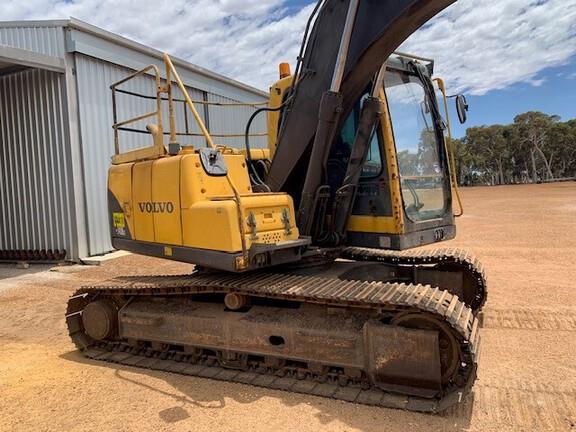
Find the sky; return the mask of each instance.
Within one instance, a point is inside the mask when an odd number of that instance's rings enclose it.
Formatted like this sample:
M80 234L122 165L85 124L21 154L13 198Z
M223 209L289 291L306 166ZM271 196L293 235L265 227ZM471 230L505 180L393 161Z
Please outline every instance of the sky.
M435 17L408 39L399 50L435 59L436 74L444 79L450 93L467 94L470 107L468 123L462 126L454 122L455 136L462 136L468 126L511 122L516 115L529 110L536 110L559 115L564 121L576 117L576 0L460 0ZM313 7L313 2L306 0L162 0L156 1L112 0L1 0L0 19L4 20L77 18L264 90L277 79L277 64L283 61L294 63L307 19Z

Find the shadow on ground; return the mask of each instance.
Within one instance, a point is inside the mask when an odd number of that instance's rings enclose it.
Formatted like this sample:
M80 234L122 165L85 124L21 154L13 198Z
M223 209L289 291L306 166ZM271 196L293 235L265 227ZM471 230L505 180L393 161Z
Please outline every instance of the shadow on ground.
M220 410L226 408L226 399L233 399L236 403L249 404L265 397L278 399L287 407L311 406L317 411L316 415L322 424L327 425L334 421L339 421L355 429L366 431L377 430L398 431L428 430L459 431L469 430L474 402L474 393L470 394L461 404L436 415L410 412L401 410L373 407L302 394L292 393L229 382L216 381L204 378L189 376L98 361L84 358L78 351L71 351L60 356L64 360L112 369L116 378L147 391L158 393L174 401L174 406L158 412L159 417L168 425L188 420L191 416L188 409L194 407L209 410ZM151 384L143 377L150 377L166 382L174 391L167 391Z
M18 268L15 263L0 263L0 280L5 280L15 278L19 278L33 274L46 271L53 267L53 264L33 264L26 268Z

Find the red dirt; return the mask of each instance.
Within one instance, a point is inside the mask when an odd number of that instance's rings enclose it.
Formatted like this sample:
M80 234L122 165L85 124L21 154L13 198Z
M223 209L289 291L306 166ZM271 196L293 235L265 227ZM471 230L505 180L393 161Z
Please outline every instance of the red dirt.
M34 266L25 271L15 271L12 266L0 265L0 430L85 431L101 430L152 431L238 431L296 430L300 432L321 430L340 431L493 431L576 430L576 297L574 293L576 274L573 255L576 250L576 183L463 189L465 215L458 220L458 238L445 244L468 249L476 253L486 266L490 289L482 340L479 376L472 395L461 405L437 416L363 406L315 397L102 363L85 360L75 351L65 332L64 313L67 298L78 286L120 274L182 273L190 270L191 266L138 256L129 256L109 261L98 267L69 267L53 271Z

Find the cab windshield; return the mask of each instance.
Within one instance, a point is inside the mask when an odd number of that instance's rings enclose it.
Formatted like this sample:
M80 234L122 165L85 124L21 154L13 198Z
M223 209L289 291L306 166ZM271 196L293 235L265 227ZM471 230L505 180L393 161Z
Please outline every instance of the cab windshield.
M385 80L385 87L391 120L393 127L405 211L409 219L413 221L421 221L440 217L444 214L446 205L446 194L443 168L432 111L431 102L419 78L414 75L391 70L386 73Z

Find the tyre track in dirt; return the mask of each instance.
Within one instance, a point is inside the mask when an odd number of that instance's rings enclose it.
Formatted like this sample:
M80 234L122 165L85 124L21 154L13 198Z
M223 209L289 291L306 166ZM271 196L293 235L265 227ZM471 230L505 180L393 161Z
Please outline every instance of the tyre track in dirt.
M476 384L472 395L466 403L454 406L443 415L450 418L462 418L471 413L473 407L475 420L493 426L512 427L516 430L539 431L576 431L576 389L570 385L537 384L529 381L484 379L480 378Z
M570 310L564 310L524 309L486 309L484 313L483 327L486 328L499 329L497 328L508 329L537 330L566 331L576 331L576 311Z

